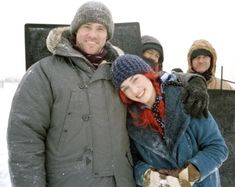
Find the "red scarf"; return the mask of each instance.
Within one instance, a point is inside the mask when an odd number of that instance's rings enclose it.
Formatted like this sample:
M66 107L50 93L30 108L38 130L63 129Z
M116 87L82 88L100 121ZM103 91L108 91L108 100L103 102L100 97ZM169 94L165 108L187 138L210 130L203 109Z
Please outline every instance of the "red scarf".
M98 54L92 55L93 54L88 54L81 50L77 47L75 45L75 48L81 52L93 65L97 68L102 61L104 60L107 53L107 51L104 47Z

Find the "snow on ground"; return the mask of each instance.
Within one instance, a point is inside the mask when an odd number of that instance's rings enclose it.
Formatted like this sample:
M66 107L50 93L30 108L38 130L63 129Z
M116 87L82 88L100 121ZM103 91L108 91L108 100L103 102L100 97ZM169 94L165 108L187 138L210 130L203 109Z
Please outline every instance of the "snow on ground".
M5 82L2 89L2 87L0 87L0 133L0 187L10 187L10 181L8 167L8 156L6 138L6 134L8 118L12 100L14 94L17 87L18 83L7 83Z

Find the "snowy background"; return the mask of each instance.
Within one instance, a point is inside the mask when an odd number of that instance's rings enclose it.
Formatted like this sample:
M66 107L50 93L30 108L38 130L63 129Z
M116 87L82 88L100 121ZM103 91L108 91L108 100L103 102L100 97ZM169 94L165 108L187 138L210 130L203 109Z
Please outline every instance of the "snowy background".
M216 50L218 55L216 75L220 78L220 69L223 65L224 74L223 72L224 79L235 81L234 69L235 57L234 49L235 39L234 35L235 31L234 22L235 13L234 8L234 0L196 0L163 0L138 0L140 1L124 0L115 1L107 0L99 0L106 4L112 12L115 23L128 22L140 22L141 34L146 34L151 35L159 39L163 46L165 58L163 66L164 70L169 71L175 67L179 67L186 71L187 69L187 53L189 48L194 40L202 38L206 39L212 43ZM1 81L7 77L20 79L25 72L25 65L24 24L29 23L60 24L70 24L78 7L87 0L42 0L38 1L30 0L12 0L4 1L0 1L0 20L2 26L0 30L1 42L0 83L0 110L1 114L0 121L0 187L10 187L7 162L6 131L8 117L12 98L18 83L13 83L5 82L2 89Z
M18 84L16 83L7 83L5 82L3 86L1 83L0 92L0 111L1 115L0 120L0 187L10 187L10 182L8 170L8 157L6 139L6 133L8 117L11 103L14 93Z
M235 15L234 6L234 0L176 0L138 0L140 1L124 0L115 1L113 0L99 0L108 6L113 15L113 19L115 23L128 22L139 22L142 35L151 35L159 39L164 49L165 59L163 65L164 70L169 72L172 68L179 67L185 71L187 70L187 53L193 41L197 39L204 38L211 42L218 54L217 67L216 75L220 77L221 65L224 71L223 75L224 79L235 81L234 70L233 66L235 62L235 56L234 49L235 39L234 35L235 31L234 22ZM1 62L0 75L9 76L22 75L25 71L24 24L29 23L58 24L70 24L79 6L88 0L85 0L9 0L0 0L0 13L1 27L0 31L1 41Z

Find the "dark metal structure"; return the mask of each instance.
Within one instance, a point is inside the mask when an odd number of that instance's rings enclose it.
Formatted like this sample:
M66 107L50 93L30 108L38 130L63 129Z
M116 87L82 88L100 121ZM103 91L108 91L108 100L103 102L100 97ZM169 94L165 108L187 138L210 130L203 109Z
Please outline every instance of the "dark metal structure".
M235 185L235 91L225 90L209 90L210 100L210 102L209 109L212 114L217 122L218 122L219 126L227 145L229 148L229 156L227 160L222 166L220 169L222 187L234 187Z

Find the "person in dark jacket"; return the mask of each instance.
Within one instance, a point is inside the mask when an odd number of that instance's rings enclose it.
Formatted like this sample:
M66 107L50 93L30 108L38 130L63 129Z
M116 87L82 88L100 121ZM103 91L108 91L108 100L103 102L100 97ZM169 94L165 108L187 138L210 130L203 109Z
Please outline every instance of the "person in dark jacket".
M102 2L90 1L83 4L78 10L69 27L59 27L51 30L47 38L47 48L53 54L38 61L29 68L19 84L13 99L9 119L7 135L9 158L9 167L12 186L19 187L113 187L134 187L135 183L133 178L132 161L128 134L126 128L126 108L120 100L111 80L111 64L119 55L123 54L122 50L110 43L114 33L114 25L110 11ZM200 114L207 110L208 96L206 90L190 81L191 87L185 87L187 97L189 102L185 103L186 108L193 111ZM201 93L201 103L195 107L193 100L197 101L198 97L196 93Z
M30 67L20 83L13 100L9 118L8 135L9 163L11 181L13 186L18 187L122 187L134 187L133 173L131 164L132 160L129 148L129 140L126 128L126 108L120 101L110 80L110 67L115 58L124 53L108 41L113 37L114 25L110 10L102 3L94 1L89 1L81 6L76 13L70 27L61 27L53 29L49 34L47 40L47 47L53 55L42 59Z
M141 38L142 47L142 51L143 57L156 72L160 72L164 70L163 69L164 53L163 48L159 40L155 38L152 36L147 35L143 35ZM146 60L147 59L149 60Z
M142 49L142 57L155 71L156 72L160 74L164 74L163 66L164 56L164 52L163 47L159 40L156 38L152 36L148 35L144 35L141 37ZM180 68L174 68L170 71L178 72L182 72L183 74L183 70Z
M117 58L112 65L112 77L113 83L119 91L119 95L122 101L127 105L129 117L127 125L129 136L132 142L132 151L134 162L134 172L136 184L140 186L149 187L191 187L220 187L220 183L219 168L228 157L228 149L218 127L210 112L208 118L194 118L185 113L182 102L182 83L177 80L173 74L167 74L159 77L147 63L137 56L127 54Z

